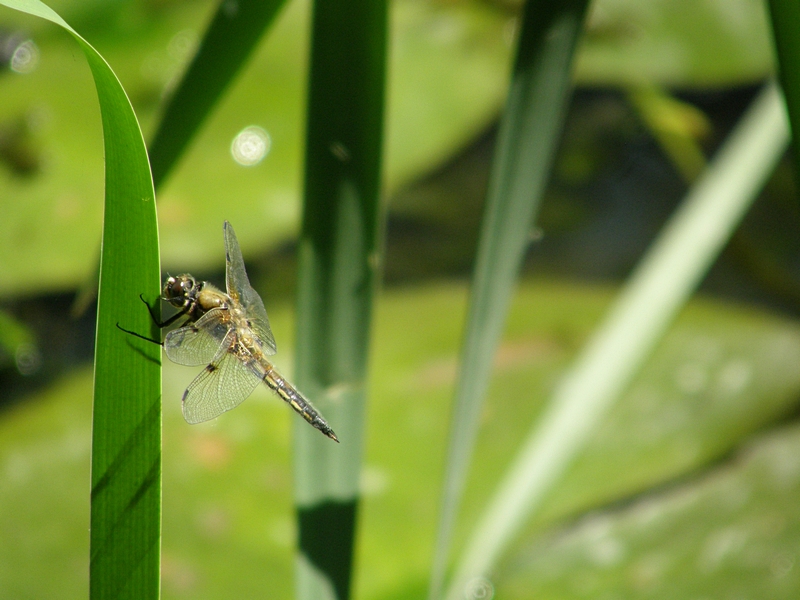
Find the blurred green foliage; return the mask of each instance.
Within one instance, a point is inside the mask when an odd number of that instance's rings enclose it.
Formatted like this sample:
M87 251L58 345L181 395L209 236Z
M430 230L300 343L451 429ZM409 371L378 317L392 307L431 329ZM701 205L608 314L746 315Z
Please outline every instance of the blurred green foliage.
M724 459L754 433L790 414L800 385L800 325L750 309L701 298L688 306L630 390L626 393L528 530L531 534L586 510L626 498ZM163 587L165 598L258 597L268 588L273 598L291 598L294 533L291 498L290 410L264 390L216 422L188 428L180 415L179 398L196 370L169 364L164 368L164 492ZM356 598L420 598L430 563L449 402L456 375L456 349L466 308L466 288L462 285L431 285L384 293L377 307L370 410L357 555ZM4 415L0 423L0 528L6 541L0 548L0 587L11 597L74 597L85 594L88 553L88 481L90 373L80 372ZM459 535L466 531L500 474L497 467L509 459L555 383L609 305L613 290L536 281L524 284L511 307L508 330L499 351ZM686 503L667 512L674 525L661 535L683 540L709 528L707 514ZM286 371L293 350L287 345L293 314L285 303L269 308L280 350L275 363ZM526 535L502 569L510 574L509 590L528 589L515 569L530 554ZM561 581L584 580L586 565L580 559L566 558L549 576ZM756 512L744 508L750 497L743 496L727 527L745 532ZM756 597L770 597L771 580L756 568L746 583ZM728 571L710 569L700 573L708 589L727 585ZM706 477L690 477L681 484L686 494L703 494L709 484ZM748 441L750 452L773 452L775 442L759 436ZM780 506L800 499L800 489L787 478ZM624 528L626 511L605 518L616 540L616 520ZM650 492L653 502L672 504L670 493ZM549 549L535 560L546 569ZM576 554L558 542L559 555ZM600 564L585 577L600 578ZM625 535L636 536L637 527L627 526ZM752 502L768 502L768 497L757 495Z
M206 125L158 197L163 267L169 269L198 270L221 264L220 252L207 240L218 235L219 224L226 218L234 224L246 253L257 239L279 244L296 235L299 216L301 146L304 108L308 2L290 3ZM2 118L24 119L42 165L37 176L19 177L0 166L0 197L13 199L0 226L0 253L10 258L0 264L0 294L52 291L73 288L92 272L99 242L102 188L102 148L95 102L86 66L74 57L70 41L51 34L35 38L42 54L38 69L29 75L6 74L0 81ZM387 181L390 190L439 163L478 134L492 120L503 95L509 49L502 32L511 17L478 2L445 4L403 1L396 4L393 15L388 124ZM127 19L113 19L92 37L95 14L77 14L72 21L78 32L86 19L87 35L114 68L134 104L147 138L152 129L160 98L191 53L202 28L203 12L196 3L181 2L161 7L144 5ZM264 127L272 140L268 157L253 168L240 166L230 158L230 145L236 134L249 125Z
M705 299L692 302L497 573L498 593L513 598L599 596L604 589L635 598L681 580L673 596L717 595L735 587L754 597L795 597L799 588L796 568L796 435L792 429L760 433L794 414L799 390L800 330L794 321ZM179 397L195 372L169 364L165 369L163 590L165 598L259 597L268 588L274 598L291 598L295 531L291 500L290 411L261 389L242 407L214 423L190 428L180 418ZM420 598L428 583L446 426L467 294L461 285L433 285L387 291L378 307L367 446L357 558L356 597L384 599ZM6 299L75 288L94 274L100 237L103 162L100 126L88 68L70 39L51 28L3 11L4 26L27 30L40 49L39 69L28 75L0 72L0 296ZM277 248L297 234L308 1L289 5L162 191L159 207L164 270L209 270L222 266L218 229L225 217L235 223L246 255ZM404 218L431 225L402 248L420 261L441 260L426 234L475 217L462 203L438 203L439 194L409 195L410 184L443 164L490 125L504 96L517 1L399 0L393 4L386 193L404 192L397 207ZM0 415L0 594L15 597L74 597L87 594L91 377L78 371ZM749 0L601 1L595 2L575 74L579 83L651 91L650 85L700 88L752 84L771 72L770 44L761 3ZM610 302L612 290L539 282L524 285L513 305L505 339L500 349L457 541L461 541L550 391ZM147 136L152 132L163 96L180 72L213 9L211 1L61 2L51 4L107 57L131 97ZM243 128L256 123L271 134L272 152L256 167L244 168L230 160L230 141ZM291 373L291 309L267 303L280 349L276 365ZM561 168L580 178L588 164L584 155L562 158ZM771 236L775 219L769 215L756 223ZM482 184L479 170L467 164L466 176ZM560 528L543 538L531 537L554 525ZM586 510L600 513L573 524ZM679 479L677 490L658 488ZM762 240L744 240L759 251Z
M524 549L499 577L498 596L516 600L530 599L601 598L612 588L618 598L660 598L666 588L672 598L744 598L796 599L800 582L796 565L800 496L800 428L795 424L759 435L713 472L701 472L661 493L646 495L602 514L589 515L565 529L555 531Z
M307 35L308 2L290 2L159 194L159 213L164 269L198 270L220 265L221 257L208 239L218 234L219 224L226 218L234 223L245 251L270 239L277 246L297 231ZM5 26L29 32L40 50L39 67L30 74L0 73L0 131L18 128L15 156L36 167L19 173L7 159L0 162L0 197L5 200L0 239L0 295L72 289L93 273L100 235L102 184L102 150L99 121L89 72L66 36L10 12L3 14ZM403 0L392 4L386 161L386 183L390 193L439 165L487 127L501 104L507 79L515 11L506 4L475 0L458 2ZM690 87L749 83L762 79L772 66L761 4L747 0L660 2L605 0L594 5L575 73L579 82L600 85L646 82ZM181 72L214 8L205 0L201 2L57 2L52 5L107 58L130 96L147 138L152 132L161 99ZM270 134L272 147L267 158L255 167L240 167L230 158L230 142L244 127L256 124Z

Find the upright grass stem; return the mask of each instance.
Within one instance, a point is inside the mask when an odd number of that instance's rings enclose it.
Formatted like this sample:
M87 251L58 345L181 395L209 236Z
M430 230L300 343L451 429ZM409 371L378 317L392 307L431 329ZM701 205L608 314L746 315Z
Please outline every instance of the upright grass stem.
M797 68L800 63L800 4L795 0L769 0L768 4L773 33L772 39L775 47L779 79L783 88L789 119L790 126L793 133L792 141L794 153L795 174L800 182L800 69Z
M763 90L637 268L604 323L590 341L556 391L540 420L536 423L475 527L446 596L447 600L461 600L466 585L473 577L486 575L518 532L582 447L604 414L628 384L732 234L788 144L788 126L780 93L773 82Z
M234 2L221 1L197 51L178 87L170 99L150 147L150 156L155 187L160 187L228 86L245 64L264 32L271 25L285 0L238 0Z
M385 79L387 11L385 0L319 0L314 3L307 122L304 204L299 253L299 274L296 384L324 414L342 442L337 445L299 421L295 427L295 495L299 519L298 598L302 600L344 599L349 598L365 408L365 381L374 288L379 274L381 215L380 185Z
M431 600L439 598L444 581L453 529L475 443L481 410L491 371L492 359L502 331L521 262L530 240L530 232L549 174L559 137L570 86L571 64L587 3L583 0L554 3L543 0L531 0L525 6L512 81L496 147L471 292L469 311L452 416L442 504L429 595Z

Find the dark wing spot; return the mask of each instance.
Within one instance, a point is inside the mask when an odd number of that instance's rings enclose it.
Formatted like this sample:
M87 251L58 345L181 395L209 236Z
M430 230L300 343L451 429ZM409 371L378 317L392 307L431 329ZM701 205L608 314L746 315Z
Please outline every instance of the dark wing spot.
M211 363L206 366L205 369L207 371L210 373L212 373L217 370L218 367L215 364Z

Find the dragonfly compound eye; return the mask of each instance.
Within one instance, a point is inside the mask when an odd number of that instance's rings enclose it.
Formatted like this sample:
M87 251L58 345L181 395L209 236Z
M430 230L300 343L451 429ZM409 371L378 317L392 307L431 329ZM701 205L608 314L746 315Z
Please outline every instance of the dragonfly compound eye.
M192 289L194 285L194 281L190 278L180 277L176 278L171 276L165 281L163 293L163 297L169 301L184 298Z

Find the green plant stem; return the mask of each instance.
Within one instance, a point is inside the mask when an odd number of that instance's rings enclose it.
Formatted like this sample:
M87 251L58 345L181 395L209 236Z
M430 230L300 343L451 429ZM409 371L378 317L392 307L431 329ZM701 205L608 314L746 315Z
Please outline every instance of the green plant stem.
M781 98L776 85L771 84L760 94L640 264L606 319L557 389L542 417L534 427L497 489L472 534L446 597L450 600L462 600L465 587L472 578L486 575L530 515L581 448L606 411L625 388L728 240L788 144L788 127Z
M571 64L587 3L581 0L554 3L543 0L531 0L525 6L512 81L496 147L472 288L460 368L452 415L442 503L429 594L431 600L439 598L444 581L453 529L475 443L480 415L491 372L494 353L501 335L519 269L529 242L533 220L546 185L560 133L570 86Z
M381 210L380 185L386 51L387 8L384 0L320 0L314 3L308 107L304 209L299 251L299 272L296 380L299 388L316 404L336 432L342 444L336 444L298 420L295 429L295 494L299 520L298 599L349 598L365 407L365 381L373 297L379 271Z
M271 25L285 0L222 0L196 54L166 108L150 147L150 158L152 166L154 184L157 189L166 178L225 90L244 65L266 29Z
M795 176L800 182L800 70L798 66L800 62L800 3L795 0L768 0L780 82L783 88L789 119L790 126L793 133L792 139L795 169Z

